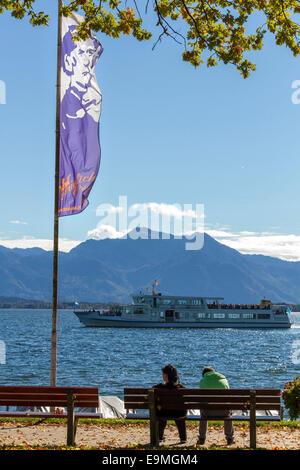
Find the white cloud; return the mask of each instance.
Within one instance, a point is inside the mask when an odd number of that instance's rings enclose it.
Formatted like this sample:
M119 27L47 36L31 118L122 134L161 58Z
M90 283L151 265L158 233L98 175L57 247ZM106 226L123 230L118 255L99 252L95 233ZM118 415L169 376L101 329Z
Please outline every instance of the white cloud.
M168 204L151 202L149 203L141 203L133 204L130 208L133 212L137 211L141 212L145 212L149 210L155 214L160 214L158 215L173 217L179 219L186 217L195 218L200 215L194 210L183 206L182 210L182 205L178 204ZM203 218L203 214L202 215Z
M22 225L28 225L28 224L27 222L23 222L18 220L11 220L10 222L11 224Z
M123 231L118 231L112 226L105 224L98 224L98 226L94 229L90 231L88 231L87 236L88 239L93 239L100 240L108 238L113 239L121 238L125 236L128 232L129 231L121 232Z
M293 234L279 234L268 232L249 232L245 231L237 232L228 232L224 229L216 230L206 230L207 233L221 243L230 247L244 254L261 254L267 256L275 257L289 261L300 261L300 236Z
M231 232L227 232L225 229L215 230L213 229L212 229L205 230L205 232L212 237L219 240L229 238L234 238L240 236L237 234L235 234Z
M0 245L9 248L20 248L22 249L38 247L43 249L49 251L53 250L53 240L43 239L38 239L29 237L25 237L21 239L10 240L0 239ZM70 239L60 238L59 241L59 251L68 252L83 241L68 240Z

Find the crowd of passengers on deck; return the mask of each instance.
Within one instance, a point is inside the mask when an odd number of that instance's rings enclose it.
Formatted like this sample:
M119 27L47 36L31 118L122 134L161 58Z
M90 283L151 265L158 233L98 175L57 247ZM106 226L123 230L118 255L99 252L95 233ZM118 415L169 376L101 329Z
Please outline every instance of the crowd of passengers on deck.
M250 309L254 310L258 309L263 310L270 310L270 305L261 306L257 305L236 304L219 304L215 302L211 304L207 304L208 308L211 309Z

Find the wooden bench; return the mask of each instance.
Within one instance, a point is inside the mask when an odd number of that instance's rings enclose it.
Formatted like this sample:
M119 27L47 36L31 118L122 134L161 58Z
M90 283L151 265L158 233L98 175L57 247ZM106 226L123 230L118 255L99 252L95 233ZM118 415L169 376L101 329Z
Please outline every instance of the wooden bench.
M203 418L199 415L191 415L187 414L187 420L199 420L207 419L210 421L228 420L237 421L250 421L250 448L256 449L256 421L278 421L282 420L282 410L280 398L281 392L277 389L184 389L166 390L166 389L132 388L124 388L124 406L127 411L132 410L149 410L150 414L144 417L135 413L131 413L127 412L126 419L150 419L150 441L152 446L159 446L158 431L158 423L159 419L156 413L157 409L174 410L196 410L215 410L215 417ZM224 418L221 415L222 410L238 410L242 411L241 415ZM277 416L256 416L256 411L266 411L273 410L279 411ZM242 413L249 412L249 416ZM218 417L218 410L221 411Z
M88 412L75 412L75 407L86 408L98 408L99 404L98 393L98 387L58 387L36 386L0 386L0 406L6 407L7 411L0 411L0 417L20 417L59 418L67 418L67 445L74 446L78 419L81 418L97 418L102 417L100 414ZM26 407L50 407L51 412L13 411L9 411L9 406ZM62 407L67 408L67 412L62 413L55 411L55 407Z

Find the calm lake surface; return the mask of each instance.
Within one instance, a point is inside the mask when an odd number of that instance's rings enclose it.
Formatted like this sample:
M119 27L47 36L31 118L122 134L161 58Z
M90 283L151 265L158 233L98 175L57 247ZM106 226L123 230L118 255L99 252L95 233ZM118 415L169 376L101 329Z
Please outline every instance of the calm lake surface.
M89 328L84 327L70 310L59 310L58 315L58 336L57 385L98 386L100 395L118 396L123 399L123 386L151 386L161 381L161 367L170 362L178 368L181 382L187 386L198 387L203 366L210 365L227 377L231 387L266 387L283 389L285 383L300 374L300 313L290 314L294 324L292 328L287 330L217 329L143 329ZM0 314L0 347L6 351L5 359L0 354L0 383L4 385L50 385L51 310L10 310L1 309Z

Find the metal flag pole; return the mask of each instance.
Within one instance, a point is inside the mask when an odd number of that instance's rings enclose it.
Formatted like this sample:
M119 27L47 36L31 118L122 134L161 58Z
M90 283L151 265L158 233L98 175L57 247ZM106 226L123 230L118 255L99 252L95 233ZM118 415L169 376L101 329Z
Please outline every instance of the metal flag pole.
M62 20L60 12L63 4L62 0L58 0L58 17L57 40L57 69L56 102L56 134L55 157L55 169L54 214L54 227L53 250L53 280L52 303L52 322L51 345L51 367L50 386L56 386L56 374L57 352L57 310L58 288L58 248L59 226L58 208L59 206L59 170L60 148L60 104L61 82L61 42Z

